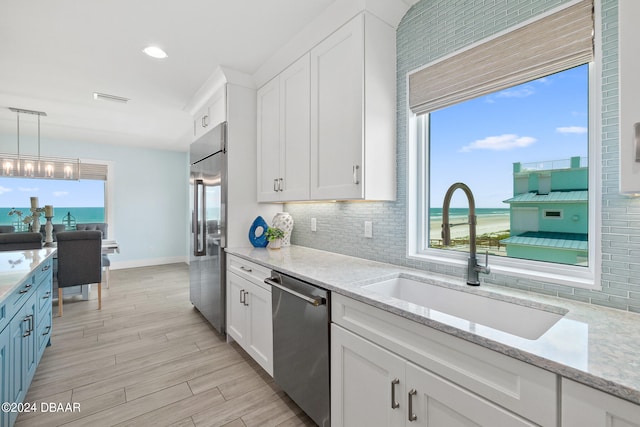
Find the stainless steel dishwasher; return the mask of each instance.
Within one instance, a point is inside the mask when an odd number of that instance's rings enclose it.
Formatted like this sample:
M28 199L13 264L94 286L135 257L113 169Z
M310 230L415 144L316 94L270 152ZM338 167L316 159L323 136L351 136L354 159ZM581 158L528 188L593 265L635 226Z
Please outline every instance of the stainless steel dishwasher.
M329 291L272 270L271 277L264 281L272 287L273 342L273 368L275 381L304 412L321 427L330 427L330 410L329 329Z

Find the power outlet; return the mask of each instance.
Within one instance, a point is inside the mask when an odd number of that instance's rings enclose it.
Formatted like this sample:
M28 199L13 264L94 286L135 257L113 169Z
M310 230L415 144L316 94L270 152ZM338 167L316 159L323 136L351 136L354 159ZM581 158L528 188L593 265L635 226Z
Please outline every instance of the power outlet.
M312 232L316 232L317 230L317 223L316 218L311 218L311 230Z
M371 238L373 237L372 226L372 221L365 221L364 224L364 237L367 238Z

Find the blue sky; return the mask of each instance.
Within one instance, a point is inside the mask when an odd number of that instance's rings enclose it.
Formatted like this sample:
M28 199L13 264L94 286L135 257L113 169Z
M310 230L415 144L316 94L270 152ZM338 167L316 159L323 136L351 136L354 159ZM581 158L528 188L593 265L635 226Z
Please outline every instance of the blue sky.
M30 196L38 196L40 207L48 205L63 207L104 207L104 182L95 180L71 181L39 179L0 178L0 207L10 208L15 207L30 207Z
M495 93L474 99L431 113L430 118L430 151L431 207L441 207L444 194L450 185L458 181L466 183L473 192L477 207L494 207L509 208L502 201L512 196L513 186L513 162L525 163L567 159L575 156L588 157L588 66L584 65L566 71ZM467 207L462 191L457 191L452 203L453 207Z

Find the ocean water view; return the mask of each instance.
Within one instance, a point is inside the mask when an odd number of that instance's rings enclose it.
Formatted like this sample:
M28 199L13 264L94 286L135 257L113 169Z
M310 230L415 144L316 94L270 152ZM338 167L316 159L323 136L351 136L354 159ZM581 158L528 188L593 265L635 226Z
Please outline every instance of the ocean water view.
M53 224L67 224L65 221L65 217L69 214L73 217L76 223L84 223L105 222L105 213L103 207L60 207L54 206L54 216L52 220ZM10 216L9 213L13 208L8 208L4 207L0 209L0 225L18 225L18 217L14 215ZM16 206L15 209L21 211L23 215L22 218L30 215L30 208L26 207L20 207ZM41 225L45 223L44 213L40 218Z

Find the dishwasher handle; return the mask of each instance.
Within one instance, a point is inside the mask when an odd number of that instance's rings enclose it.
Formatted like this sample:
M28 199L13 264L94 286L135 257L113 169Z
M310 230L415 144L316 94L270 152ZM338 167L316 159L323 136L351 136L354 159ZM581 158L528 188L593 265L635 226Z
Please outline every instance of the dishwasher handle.
M292 295L304 300L310 304L314 306L326 305L326 299L322 297L316 297L305 295L299 292L293 290L269 278L264 279L264 283L268 284L277 288Z

